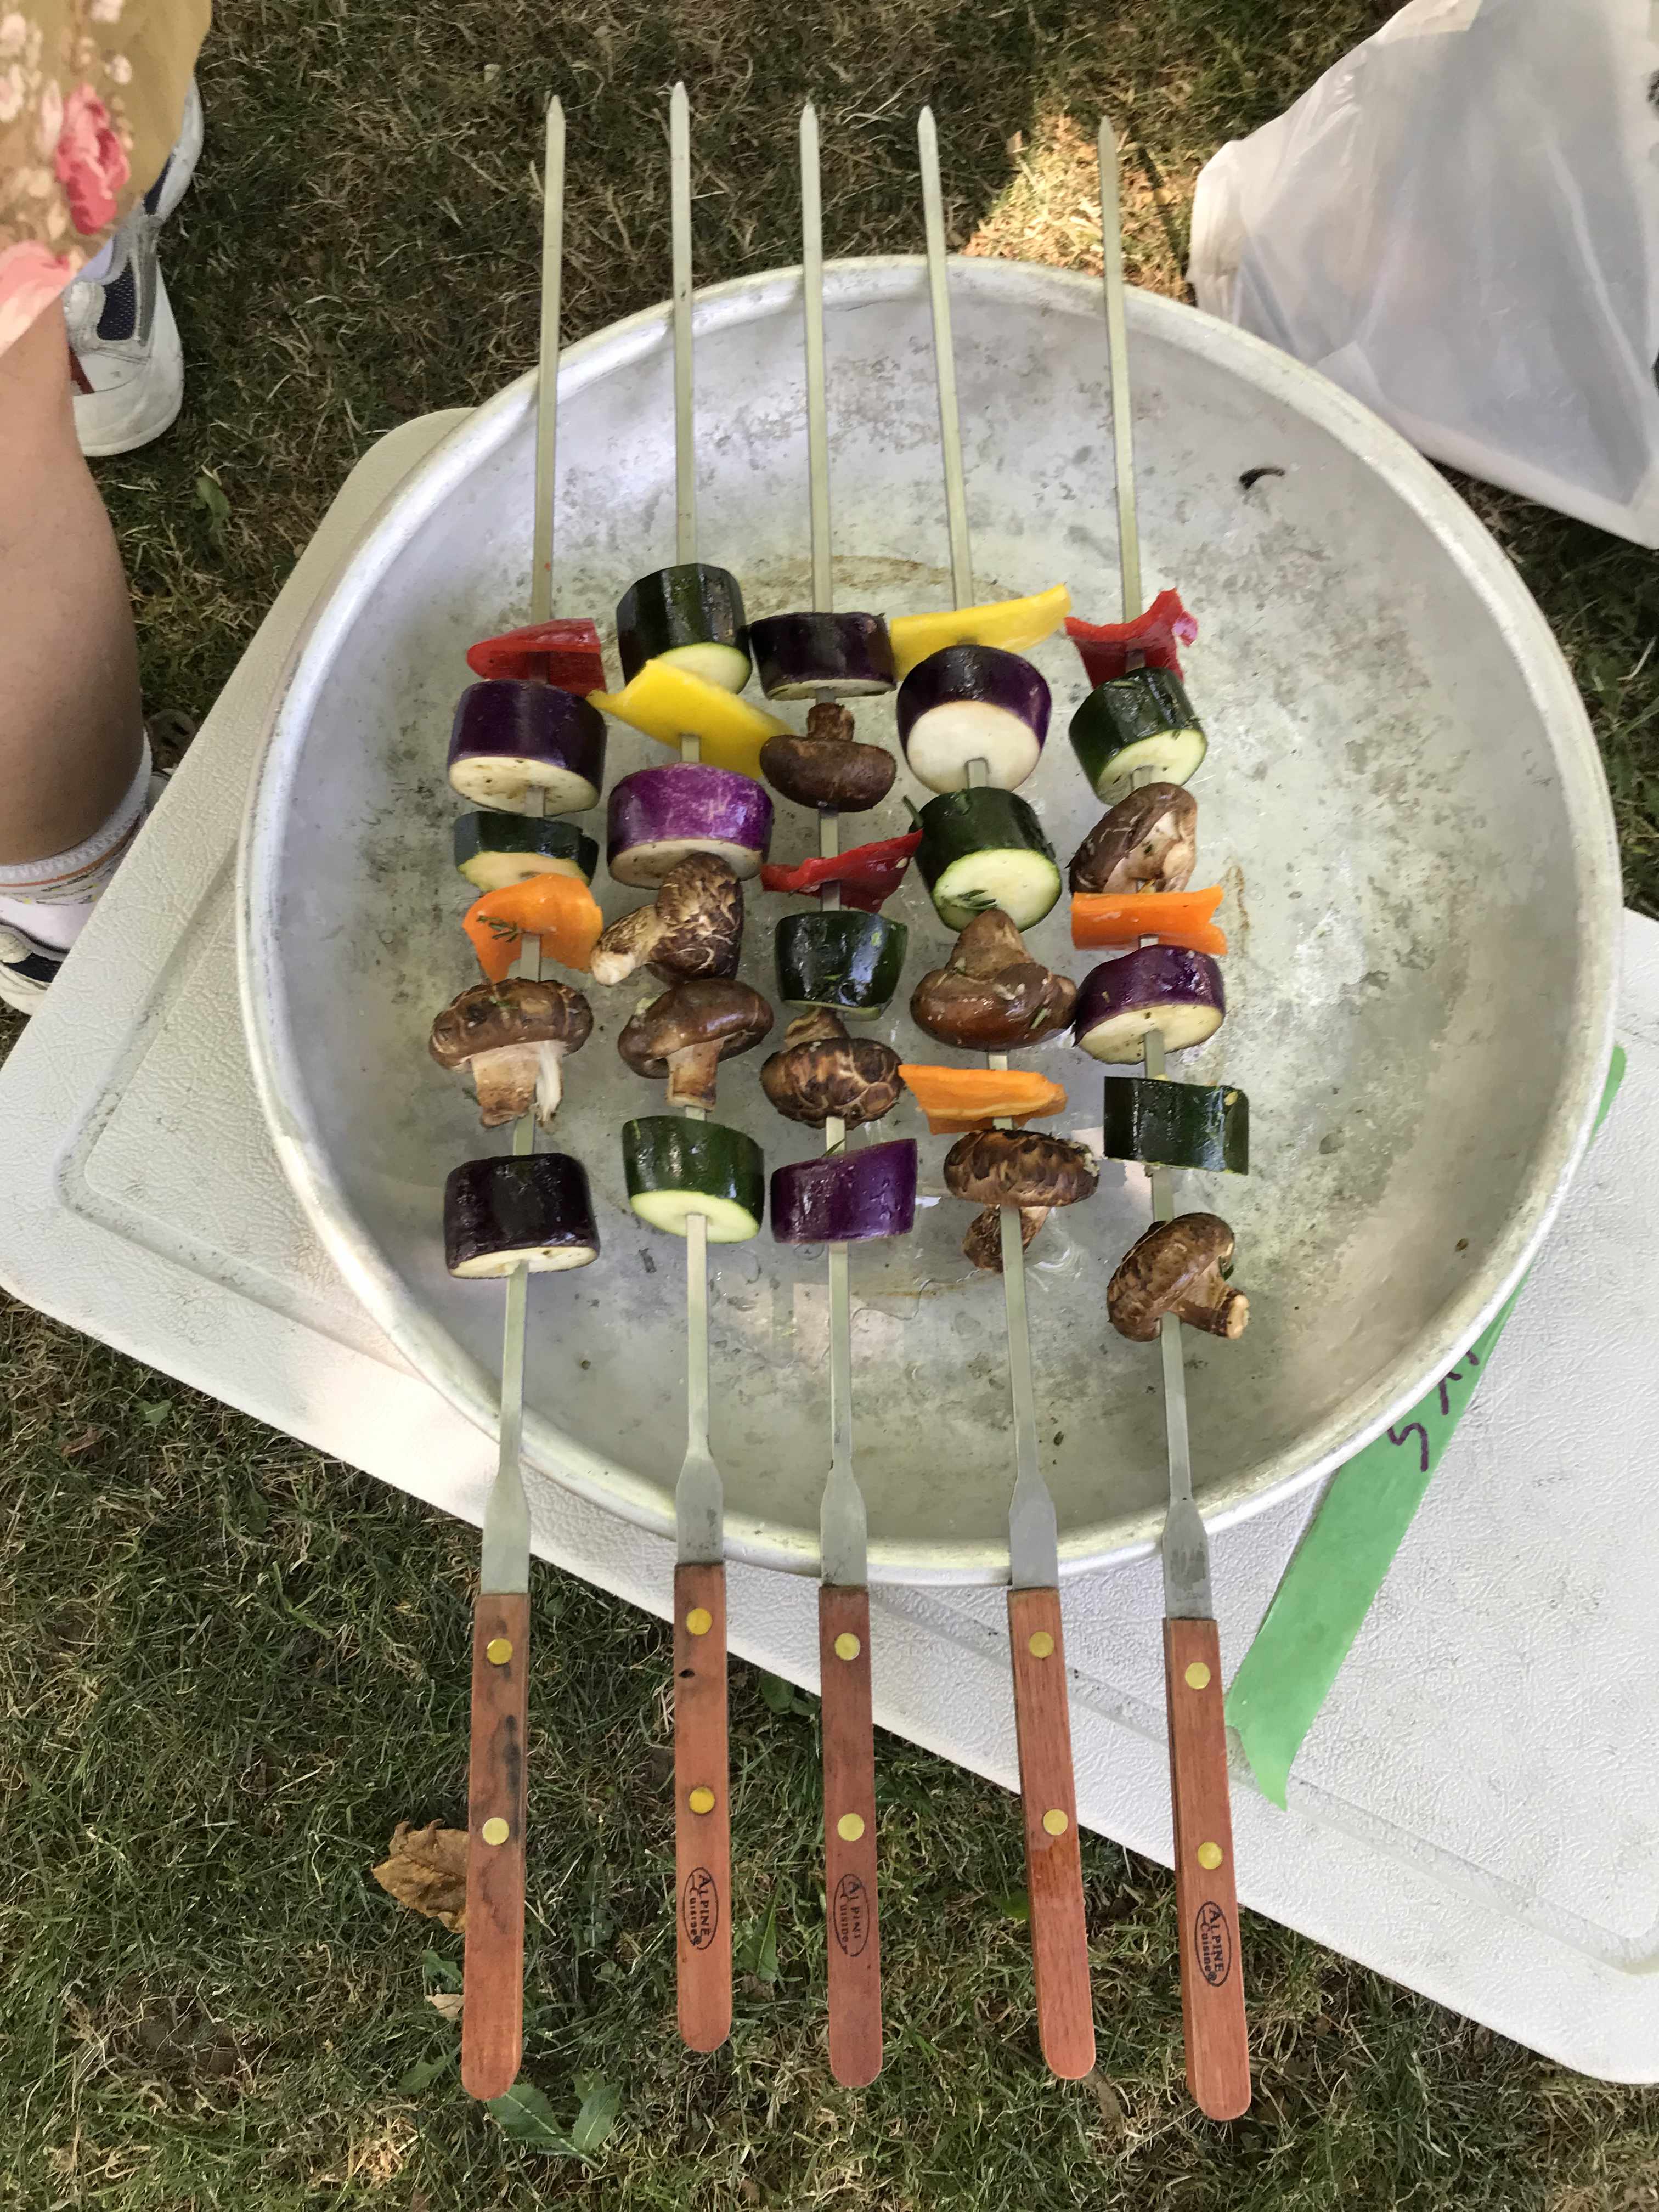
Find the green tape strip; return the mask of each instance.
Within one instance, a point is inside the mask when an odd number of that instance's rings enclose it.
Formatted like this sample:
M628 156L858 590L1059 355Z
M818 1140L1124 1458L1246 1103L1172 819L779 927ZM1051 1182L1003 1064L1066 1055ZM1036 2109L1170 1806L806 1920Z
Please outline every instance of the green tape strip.
M1520 1293L1520 1286L1465 1357L1407 1416L1336 1472L1286 1571L1226 1697L1225 1710L1263 1794L1283 1809L1290 1769L1351 1648L1425 1494L1437 1464L1475 1391ZM1598 1132L1624 1077L1626 1055L1616 1047L1595 1125Z

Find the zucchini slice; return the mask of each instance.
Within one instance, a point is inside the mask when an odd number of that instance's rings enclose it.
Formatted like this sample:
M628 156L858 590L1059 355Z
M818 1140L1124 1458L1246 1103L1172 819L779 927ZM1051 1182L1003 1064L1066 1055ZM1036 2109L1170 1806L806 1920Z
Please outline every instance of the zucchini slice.
M456 820L453 831L453 858L457 868L480 893L501 889L543 873L572 876L591 885L598 865L599 849L596 841L568 820L489 811L464 815Z
M639 579L624 594L615 611L618 649L626 684L650 659L664 659L733 693L743 690L751 669L741 589L735 577L723 568L695 562L669 568Z
M1098 685L1073 712L1068 732L1077 757L1097 794L1109 805L1129 793L1138 772L1148 771L1153 780L1184 786L1201 764L1207 749L1206 739L1179 677L1170 670L1143 667Z
M845 1016L872 1018L884 1010L899 987L908 941L907 927L881 915L853 908L821 908L787 915L775 926L775 952L780 998L794 1012L823 1006Z
M915 860L941 921L952 931L961 931L981 912L1000 907L1018 930L1030 927L1048 914L1060 896L1062 878L1056 859L1033 809L1014 792L983 786L945 794L928 802L916 817L924 836Z
M691 1216L705 1217L710 1243L736 1243L758 1235L764 1210L765 1174L762 1148L747 1134L720 1124L664 1115L634 1119L623 1125L622 1138L626 1187L632 1212L653 1228L684 1237Z
M1202 1171L1249 1173L1249 1098L1233 1086L1188 1085L1172 1080L1133 1076L1105 1080L1102 1152L1106 1158Z

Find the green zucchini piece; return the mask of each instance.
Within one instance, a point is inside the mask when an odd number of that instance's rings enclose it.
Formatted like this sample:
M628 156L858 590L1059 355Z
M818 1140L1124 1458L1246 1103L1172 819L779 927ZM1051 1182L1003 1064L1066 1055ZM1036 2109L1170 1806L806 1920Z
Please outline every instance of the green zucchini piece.
M599 862L599 848L594 839L566 819L487 811L464 815L454 822L453 854L455 867L482 893L499 890L542 874L562 874L591 884Z
M626 1187L632 1211L651 1226L684 1237L689 1218L700 1214L707 1219L710 1243L742 1242L758 1235L763 1214L765 1184L764 1159L761 1147L748 1134L716 1123L696 1121L676 1115L655 1115L629 1121L621 1131Z
M750 674L749 641L740 586L729 571L709 564L693 562L665 568L640 579L624 593L616 610L618 651L626 683L651 659L660 658L734 693L742 691Z
M853 1017L874 1017L884 1010L899 987L908 942L907 927L882 915L850 908L823 908L789 915L775 926L775 951L780 997L793 1011L824 1007Z
M1062 878L1055 857L1033 808L1015 793L998 787L983 786L945 794L930 801L915 817L924 837L915 860L942 922L958 933L979 914L996 906L1006 913L1017 929L1030 927L1048 915L1060 896Z
M1134 1076L1105 1080L1102 1151L1105 1158L1202 1171L1249 1173L1249 1100L1237 1087L1191 1085L1169 1079Z
M1100 684L1080 703L1070 720L1069 734L1075 754L1097 794L1109 805L1128 793L1138 771L1148 771L1147 778L1184 786L1201 764L1206 751L1206 739L1179 677L1173 671L1141 667Z

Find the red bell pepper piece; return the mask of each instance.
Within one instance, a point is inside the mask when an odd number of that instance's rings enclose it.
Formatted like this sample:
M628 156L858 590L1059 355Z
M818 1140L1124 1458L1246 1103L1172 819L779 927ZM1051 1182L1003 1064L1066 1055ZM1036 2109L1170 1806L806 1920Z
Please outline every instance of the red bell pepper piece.
M584 618L557 618L544 623L527 625L477 642L467 650L467 665L483 680L503 678L543 681L580 697L604 689L605 679L599 635L594 623Z
M1161 591L1146 611L1130 623L1092 625L1071 617L1066 620L1066 633L1080 652L1089 684L1093 687L1126 674L1128 654L1138 652L1142 665L1182 674L1176 645L1193 643L1198 635L1197 619L1186 611L1176 590Z
M763 885L767 890L806 893L821 890L828 883L840 884L844 905L874 914L899 887L912 856L922 841L921 831L858 846L834 859L813 858L790 867L765 863L760 871Z

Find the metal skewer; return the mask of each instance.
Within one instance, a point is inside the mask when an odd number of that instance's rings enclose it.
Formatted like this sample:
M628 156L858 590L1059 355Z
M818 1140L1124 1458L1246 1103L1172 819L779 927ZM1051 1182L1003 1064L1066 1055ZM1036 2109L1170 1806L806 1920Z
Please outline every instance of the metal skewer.
M882 2064L882 2039L866 1515L853 1461L848 1249L845 1242L829 1244L831 1462L821 1503L820 1633L830 2051L832 2071L842 2083L860 2087L876 2078ZM832 607L831 536L823 291L823 251L818 126L814 106L808 102L800 117L799 143L813 605L827 612ZM833 860L841 849L839 811L827 808L819 813L819 856ZM823 1125L826 1155L845 1149L845 1121L830 1115ZM841 886L833 882L822 888L822 906L840 907Z
M679 2030L689 2046L705 2051L718 2047L730 2033L732 1939L726 1581L723 1555L723 1487L709 1443L708 1299L706 1216L693 1212L686 1222L687 1445L675 1492L678 1549L675 1578L674 1691L678 1994ZM684 565L696 559L695 412L693 394L690 104L684 82L676 82L671 99L671 183L677 500L677 561ZM691 763L700 758L700 740L683 736L679 757ZM686 1107L688 1119L705 1120L702 1108Z
M1024 1255L1018 1208L1003 1206L999 1214L1017 1474L1010 1514L1011 1585L1008 1607L1036 2001L1042 2050L1051 2071L1076 2079L1093 2069L1095 2047L1058 1577L1057 1530L1054 1504L1039 1465L1027 1310ZM924 107L918 126L954 598L957 608L973 602L973 585L957 406L937 134L931 110ZM984 762L968 766L970 783L985 780ZM1006 1067L1006 1054L991 1054L988 1065Z
M519 1266L507 1279L497 1468L486 1502L482 1531L480 1591L475 1609L469 1775L469 1840L461 2071L467 2092L485 2100L505 2093L518 2074L522 2048L530 1528L521 1462L529 1269ZM541 624L551 617L566 123L556 96L545 111L542 274L537 401L531 621ZM538 1124L533 1109L514 1125L511 1152L516 1158L533 1153ZM541 978L541 939L525 937L519 966L532 981Z
M1234 1869L1221 1668L1206 1531L1194 1500L1181 1320L1167 1313L1161 1322L1160 1346L1169 1468L1169 1504L1162 1544L1165 1606L1164 1641L1187 2075L1194 2099L1211 2118L1235 2118L1249 2107L1251 2090ZM1133 469L1133 426L1122 263L1119 154L1110 122L1103 118L1097 139L1103 220L1103 283L1111 386L1123 622L1141 613L1142 592ZM1160 1223L1174 1218L1171 1170L1157 1164L1149 1170L1153 1218ZM1147 1078L1166 1078L1165 1043L1160 1029L1146 1031L1142 1061Z

